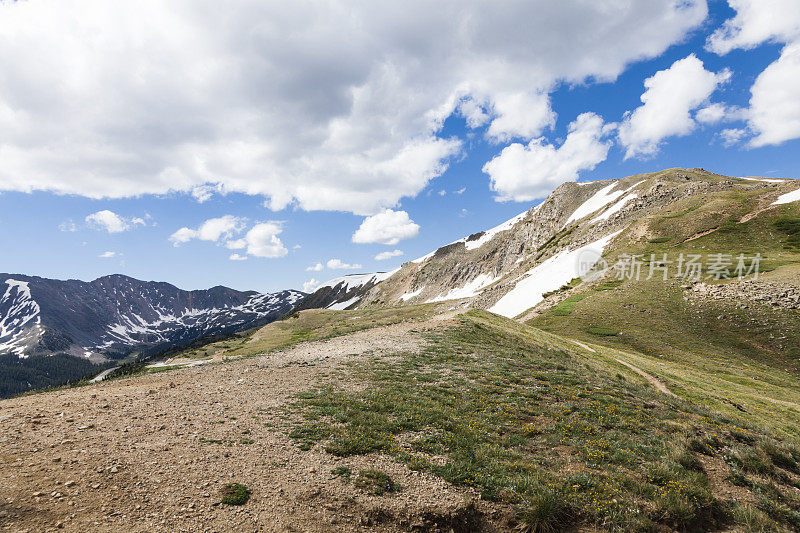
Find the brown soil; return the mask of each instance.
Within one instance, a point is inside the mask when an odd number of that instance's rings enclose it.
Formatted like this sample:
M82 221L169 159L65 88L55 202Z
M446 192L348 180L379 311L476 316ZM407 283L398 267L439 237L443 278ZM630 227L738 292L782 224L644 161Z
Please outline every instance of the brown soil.
M2 401L0 405L0 531L48 531L62 528L69 531L324 531L495 530L502 517L498 511L472 491L454 487L436 477L413 471L381 454L338 459L317 448L302 452L288 436L286 405L296 393L327 379L344 362L393 352L418 350L423 344L418 324L408 323L368 330L321 342L308 343L261 357L170 371ZM375 468L386 471L403 489L399 492L382 496L369 495L330 471L347 465L355 475L360 469ZM239 507L220 505L220 490L229 482L243 483L253 491L249 503ZM449 315L429 323L436 328L449 322Z

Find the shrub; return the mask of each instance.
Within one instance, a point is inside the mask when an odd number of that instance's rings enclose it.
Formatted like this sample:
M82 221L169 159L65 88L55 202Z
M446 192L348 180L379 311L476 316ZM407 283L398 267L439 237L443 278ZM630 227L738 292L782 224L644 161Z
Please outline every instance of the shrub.
M350 468L346 466L340 466L331 470L332 475L343 478L348 479L351 477L352 472Z
M693 438L688 442L688 446L689 450L706 455L710 456L714 456L714 450L710 447L708 443L704 441L697 438Z
M772 473L774 469L767 455L763 450L757 449L747 449L741 456L743 470L747 472L764 475Z
M221 503L227 505L244 505L249 500L251 493L250 489L243 485L238 483L228 483L223 488L221 492L222 494L222 498Z
M690 451L685 450L677 456L675 460L680 465L687 470L694 471L703 471L703 467L701 461L694 455Z
M570 315L576 303L584 299L589 295L583 294L581 295L574 295L569 297L563 301L553 308L553 314L557 316L566 316Z
M785 242L785 247L790 249L800 247L800 218L796 217L781 217L776 221L775 225L778 230L788 235L788 237Z
M736 523L741 526L746 533L756 533L774 531L776 530L776 524L756 508L750 505L737 505L733 510L733 518Z
M732 469L727 479L727 480L734 485L744 487L750 487L752 484L740 470Z
M593 290L600 291L610 290L618 287L622 284L624 280L608 280L610 281L605 281L595 286Z

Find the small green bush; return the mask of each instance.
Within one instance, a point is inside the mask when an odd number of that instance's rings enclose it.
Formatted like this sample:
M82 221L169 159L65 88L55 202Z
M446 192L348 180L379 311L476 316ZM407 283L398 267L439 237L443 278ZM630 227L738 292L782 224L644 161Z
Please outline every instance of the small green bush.
M696 471L703 471L703 467L701 461L697 457L687 450L688 451L684 451L676 457L676 462L680 465L687 470Z
M755 533L776 531L776 524L771 520L762 512L758 509L750 505L737 505L733 510L732 515L736 524L742 526L744 532L749 533Z
M594 287L594 290L598 291L602 291L611 290L618 287L622 284L624 280L610 280L601 283Z
M221 492L222 496L221 504L235 506L244 505L249 499L251 495L251 491L244 485L237 483L227 483Z
M786 248L791 249L800 247L800 218L796 217L781 217L776 221L775 225L778 230L788 235L788 237L784 243Z
M762 448L767 455L771 460L773 464L779 467L796 473L800 473L800 469L798 469L798 463L789 451L782 449L772 442L768 441L763 443Z
M341 477L347 479L351 477L352 473L351 469L346 466L340 466L331 470L331 474L337 477Z
M574 295L569 297L563 301L553 308L553 314L557 316L567 316L571 314L574 307L576 303L584 299L589 295L586 294L579 295Z
M747 449L741 456L743 470L747 472L764 475L770 474L775 470L768 456L763 450L755 449Z
M697 438L693 438L689 440L688 445L689 450L695 452L710 456L714 456L714 450L710 447L708 443L703 440Z

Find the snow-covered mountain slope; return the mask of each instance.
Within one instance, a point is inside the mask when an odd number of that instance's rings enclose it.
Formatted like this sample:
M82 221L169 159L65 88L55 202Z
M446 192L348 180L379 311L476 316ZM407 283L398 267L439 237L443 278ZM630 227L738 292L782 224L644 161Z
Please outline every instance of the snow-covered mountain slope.
M120 275L106 276L90 282L72 280L64 281L0 273L0 354L14 354L21 358L59 353L88 358L95 362L122 357L134 352L145 353L187 343L205 336L231 333L268 323L290 311L306 294L289 290L273 294L237 291L223 287L197 291L185 291L166 283L146 282Z
M315 292L305 298L298 304L297 309L324 308L335 310L342 310L357 304L368 291L394 274L396 271L387 272L356 274L348 275L332 279L319 286Z
M43 330L41 325L40 308L36 301L32 298L28 282L10 278L5 280L5 287L0 287L0 290L5 289L0 300L0 353L7 352L12 352L23 356L26 347L35 341L41 334Z
M722 211L732 195L747 195L757 199L761 210L800 200L797 181L732 178L697 169L669 169L663 171L610 180L563 184L540 204L490 230L476 233L446 245L418 259L406 263L399 269L363 284L356 290L332 291L331 284L308 297L309 302L326 295L324 307L334 308L397 305L456 300L467 306L488 309L512 318L542 302L546 295L587 272L606 254L632 239L641 239L647 232L647 222L677 202L693 198L720 203Z

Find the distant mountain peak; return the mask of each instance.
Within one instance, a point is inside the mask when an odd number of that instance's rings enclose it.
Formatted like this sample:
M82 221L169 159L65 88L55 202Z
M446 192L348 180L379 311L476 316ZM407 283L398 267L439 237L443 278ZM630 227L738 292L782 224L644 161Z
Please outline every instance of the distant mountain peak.
M20 357L61 353L88 358L96 362L123 357L133 352L146 353L153 350L186 343L201 337L239 331L267 323L290 311L305 294L298 291L283 291L273 294L263 294L252 291L241 292L220 285L207 290L185 291L167 283L143 281L121 274L108 275L89 282L74 280L65 281L20 275L0 274L0 354L12 353Z

